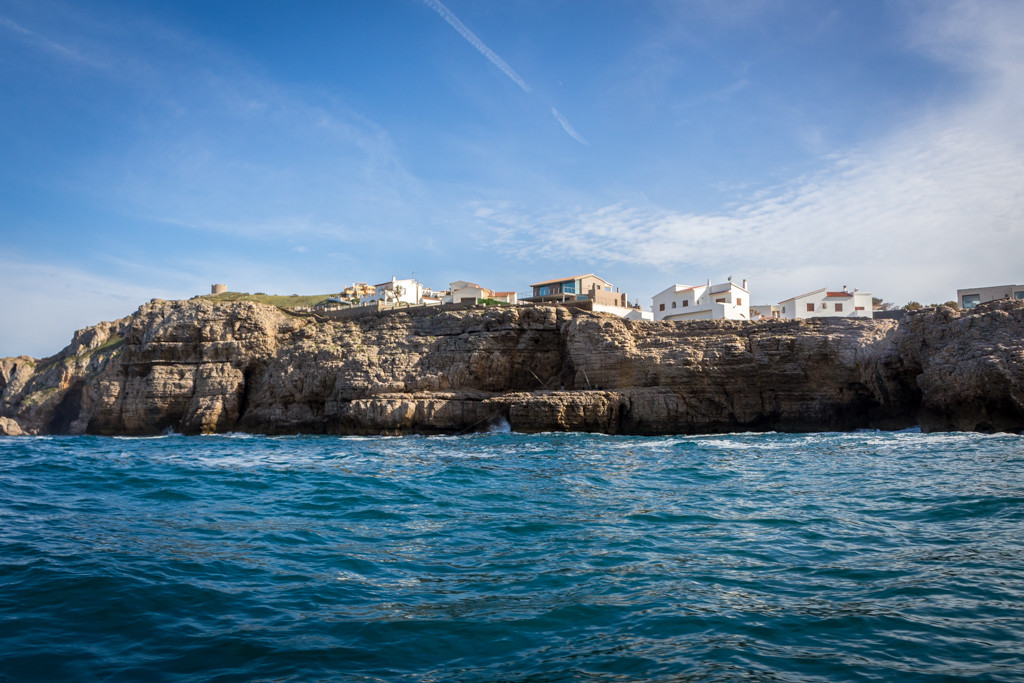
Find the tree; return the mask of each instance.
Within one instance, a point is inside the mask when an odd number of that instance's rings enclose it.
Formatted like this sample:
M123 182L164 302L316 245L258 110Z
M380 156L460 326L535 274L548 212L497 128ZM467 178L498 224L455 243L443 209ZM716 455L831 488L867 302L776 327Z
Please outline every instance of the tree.
M904 307L903 305L903 310L911 311L915 311L924 308L922 304L916 301L909 301Z
M877 307L879 310L886 311L893 310L896 306L890 302L884 302L882 298L878 297L872 297L872 301L873 307Z
M396 285L390 290L385 290L385 302L397 305L405 292L405 288L400 285Z

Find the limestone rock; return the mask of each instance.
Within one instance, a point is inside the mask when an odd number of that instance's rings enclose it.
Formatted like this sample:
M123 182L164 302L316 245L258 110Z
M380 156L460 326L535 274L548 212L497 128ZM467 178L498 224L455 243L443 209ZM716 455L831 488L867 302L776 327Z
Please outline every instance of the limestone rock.
M269 305L194 300L183 302L152 301L127 318L78 331L67 348L49 359L0 358L0 415L5 432L100 434L208 433L230 431L357 434L427 432L461 433L507 424L517 431L575 430L638 434L701 433L746 430L843 430L863 427L900 428L920 423L923 429L1023 430L1024 419L1024 302L1004 302L967 312L942 308L909 314L902 321L829 319L756 323L724 321L644 322L554 307L480 307L466 310L412 309L339 321L290 314Z
M921 370L915 381L920 390L919 422L925 431L1021 431L1024 412L1024 302L1004 301L983 305L971 312L957 311L947 308L912 313L904 318L894 352Z
M26 435L16 420L6 417L0 417L0 436L22 436Z

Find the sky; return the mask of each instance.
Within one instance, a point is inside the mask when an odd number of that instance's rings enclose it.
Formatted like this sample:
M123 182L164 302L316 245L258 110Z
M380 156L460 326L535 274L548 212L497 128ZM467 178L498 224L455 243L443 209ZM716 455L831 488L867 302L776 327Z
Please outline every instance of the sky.
M772 303L819 287L861 289L895 304L951 301L959 288L1024 283L1024 3L1014 1L878 0L343 0L332 2L246 0L0 0L0 356L50 356L69 342L74 330L129 314L151 298L178 299L208 293L215 282L235 292L331 294L356 281L374 283L411 276L433 289L464 279L498 290L529 291L529 283L590 272L604 277L648 309L652 295L672 285L748 279L752 304Z

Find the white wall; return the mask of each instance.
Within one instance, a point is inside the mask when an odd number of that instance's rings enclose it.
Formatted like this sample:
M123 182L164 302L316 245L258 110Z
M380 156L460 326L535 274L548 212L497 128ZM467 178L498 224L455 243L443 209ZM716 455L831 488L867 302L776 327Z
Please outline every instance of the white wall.
M451 294L452 303L461 303L462 299L466 298L470 298L477 300L490 297L490 291L480 287L464 286L457 289L453 287L457 284L452 282L453 288Z
M714 285L699 285L694 287L672 286L652 297L652 312L656 320L717 319L750 320L749 291L733 282L727 282ZM666 309L660 309L663 303ZM724 298L723 302L715 301Z
M761 319L757 316L762 316L767 319L769 319L781 317L781 306L774 304L769 304L765 305L750 306L751 319L756 320Z
M652 313L633 308L607 305L594 303L592 311L597 312L611 313L625 319L644 320L653 320L654 317Z
M816 317L862 318L873 318L872 296L871 292L849 291L850 296L828 297L828 290L821 290L787 300L779 303L784 309L781 313L782 318L792 319L796 318L801 319ZM807 304L812 304L814 308L813 312L807 310ZM841 311L836 311L836 304L843 306ZM859 306L863 310L856 310Z
M392 282L375 286L375 291L373 295L365 298L366 303L373 303L379 302L390 303L394 303L395 299L388 294L389 290L393 290L396 287L402 287L402 295L396 300L402 303L413 305L420 303L422 295L422 286L417 282L411 279L393 279Z

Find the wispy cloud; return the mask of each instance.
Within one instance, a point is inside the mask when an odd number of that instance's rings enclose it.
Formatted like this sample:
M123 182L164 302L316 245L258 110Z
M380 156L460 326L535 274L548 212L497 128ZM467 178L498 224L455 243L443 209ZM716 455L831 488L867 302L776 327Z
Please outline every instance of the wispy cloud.
M63 268L43 263L29 263L0 253L0 269L5 274L0 280L0 300L18 303L4 308L5 325L0 326L0 357L26 354L40 358L54 354L70 341L73 331L95 324L102 320L112 320L129 314L155 293L141 284L93 274L76 268Z
M979 276L995 283L1020 280L1020 254L1024 252L1024 197L1019 180L1024 176L1024 132L1018 123L1024 112L1024 43L1010 27L1020 25L1006 16L1007 12L1024 21L1023 11L1001 4L1003 13L964 7L929 20L928 50L944 54L969 54L976 84L971 99L928 113L911 125L858 148L830 155L823 170L747 196L731 208L700 214L622 203L581 210L554 210L538 214L505 204L477 208L477 220L498 229L504 250L521 258L575 259L660 268L650 280L703 280L706 273L744 273L768 301L813 286L844 284L935 301L952 299L958 287L979 285Z
M87 57L78 51L27 28L7 17L0 15L0 26L16 34L23 40L58 56L80 63L95 66L99 64L92 59Z
M565 118L556 108L552 107L551 110L552 114L566 132L577 141L584 145L589 145L589 142L580 135L570 124Z
M258 69L216 46L133 16L130 34L116 26L78 26L85 43L96 33L104 37L103 51L116 63L131 67L95 73L97 91L115 82L116 98L104 105L111 110L98 113L124 121L116 146L104 146L77 160L67 174L77 190L132 218L264 240L291 234L321 239L356 239L377 227L407 224L423 194L419 181L407 172L387 131L333 96L292 88L259 75Z
M528 93L533 89L500 57L488 47L453 13L443 4L438 0L423 0L425 4L434 10L468 42L523 90Z
M40 262L35 255L0 249L0 295L4 324L0 326L0 357L27 355L42 357L55 353L69 342L74 330L128 315L152 298L182 299L209 292L212 282L226 283L231 291L287 293L331 293L344 286L336 266L342 264L352 272L351 278L363 278L358 268L367 258L355 264L351 254L333 254L328 267L309 261L298 268L285 252L272 260L253 258L244 252L196 250L188 257L163 258L149 251L135 259L103 254L98 269L75 259L75 263Z

